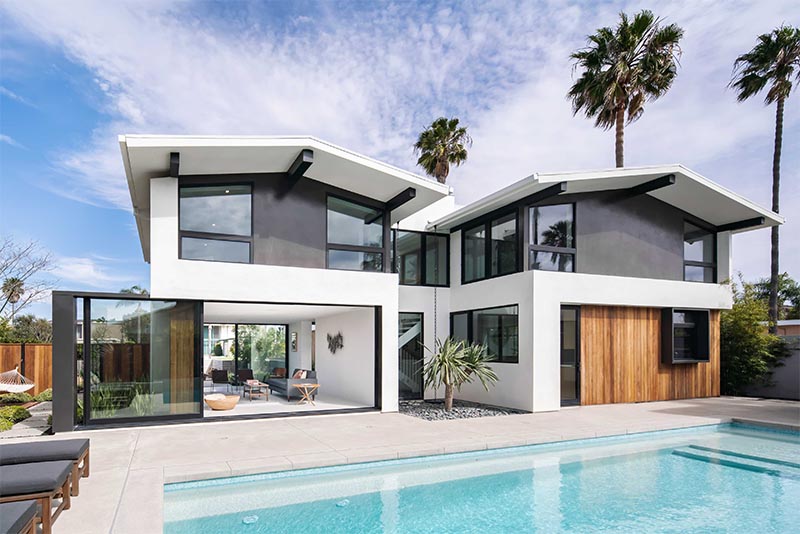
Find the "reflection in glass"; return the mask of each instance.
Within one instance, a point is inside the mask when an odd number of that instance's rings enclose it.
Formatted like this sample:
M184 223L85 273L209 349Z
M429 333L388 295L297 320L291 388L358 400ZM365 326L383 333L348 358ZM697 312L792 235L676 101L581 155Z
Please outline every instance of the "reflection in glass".
M469 341L469 329L468 331L469 316L469 312L463 312L459 313L453 313L451 316L451 337L458 341Z
M423 350L422 313L399 313L399 398L404 399L421 399L423 394L423 365L424 357Z
M181 258L186 259L244 263L250 263L250 243L241 241L231 241L215 239L205 239L190 237L181 237Z
M286 368L286 327L282 325L262 325L240 324L237 328L238 351L237 358L237 370L248 369L253 370L253 378L264 381L277 368Z
M466 282L482 279L486 276L485 266L486 260L486 251L485 246L486 234L484 224L470 229L464 230L464 248L462 261L464 262L464 277Z
M369 247L383 247L383 211L338 198L330 196L327 202L328 209L327 214L327 240L329 244L339 244Z
M567 272L574 272L573 260L575 255L568 253L546 252L542 251L530 250L530 268L540 270Z
M492 276L507 274L517 271L517 242L516 219L516 212L491 222L491 266Z
M413 232L397 231L395 245L396 251L395 266L395 270L399 273L400 283L407 285L418 285L422 283L420 270L421 262L422 234Z
M200 380L195 375L195 330L196 308L194 303L178 301L124 300L91 299L89 398L89 419L132 418L165 415L200 413Z
M328 252L328 268L335 269L369 271L378 272L382 271L383 254L379 253L331 249Z
M542 245L564 248L574 248L573 209L573 204L559 204L561 205L542 206L534 207L530 209L531 244Z
M447 285L447 249L448 237L443 235L438 235L426 234L425 239L426 269L425 280L425 284L432 285L443 286Z
M697 226L685 221L684 224L684 260L708 263L714 262L714 236L709 232Z
M180 188L180 231L186 231L243 236L250 236L252 232L251 217L251 185L220 185L218 186L185 186Z
M487 348L488 354L494 356L497 361L514 363L518 362L518 306L508 306L482 310L473 311L473 342L483 345Z
M578 334L577 330L578 320L578 310L574 308L570 308L562 307L561 312L561 401L569 403L577 401L578 397Z

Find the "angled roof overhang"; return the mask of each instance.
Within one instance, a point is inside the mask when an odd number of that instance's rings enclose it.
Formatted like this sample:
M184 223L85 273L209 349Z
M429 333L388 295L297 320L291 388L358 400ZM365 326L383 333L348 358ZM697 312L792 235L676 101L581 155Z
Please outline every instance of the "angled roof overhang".
M410 188L414 189L414 195L391 211L392 223L403 219L449 195L449 187L436 182L312 137L212 136L121 135L119 141L138 231L145 260L149 262L150 192L150 179L170 176L171 163L175 164L173 153L179 154L179 171L181 175L237 174L287 172L304 149L313 151L313 163L305 167L303 176L383 202L388 202L404 194Z
M538 173L523 179L431 223L429 227L442 231L447 231L482 215L532 196L559 183L565 183L563 194L587 193L605 191L617 191L628 194L646 194L695 216L722 230L728 229L735 233L783 224L784 218L762 207L681 165L667 165L580 172ZM674 180L665 178L674 174Z

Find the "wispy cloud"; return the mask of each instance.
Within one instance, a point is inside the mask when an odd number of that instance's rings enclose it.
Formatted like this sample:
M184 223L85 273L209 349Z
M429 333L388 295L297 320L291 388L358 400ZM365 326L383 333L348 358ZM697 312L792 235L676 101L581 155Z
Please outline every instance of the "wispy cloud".
M60 256L55 259L55 265L51 273L56 278L64 285L76 289L90 288L97 290L117 291L121 288L140 282L134 275L120 274L119 261L99 256L90 256L80 257Z
M593 128L590 120L574 117L564 96L570 83L569 52L585 44L585 36L599 26L613 24L620 10L633 11L647 7L686 28L681 71L674 87L666 97L648 106L643 118L626 132L627 160L630 164L681 162L767 205L772 114L756 101L740 105L726 88L733 59L754 44L755 36L796 15L796 0L773 0L767 8L757 0L737 0L731 3L498 1L443 3L318 4L318 9L286 14L293 4L225 3L225 18L202 13L216 4L175 2L53 2L30 0L4 2L1 8L31 34L64 50L73 60L91 70L102 97L96 106L111 118L97 126L84 146L60 155L54 164L71 178L52 184L61 194L92 204L129 209L130 204L116 139L118 133L273 134L312 134L406 168L415 168L411 146L418 131L438 115L457 115L470 126L474 142L468 163L450 173L460 203L466 203L536 171L605 167L613 165L613 135ZM800 211L800 155L785 149L784 212ZM767 241L758 232L736 240L758 253L737 257L745 271L764 272ZM800 105L786 107L787 140L800 134ZM800 253L795 246L784 253L785 264L800 268ZM800 235L798 223L790 220L788 231Z
M22 104L33 108L37 108L37 106L25 98L17 94L4 86L0 86L0 95L4 96L10 99Z
M12 137L5 134L0 134L0 142L5 143L11 146L18 148L26 148L22 144L18 142L13 138Z

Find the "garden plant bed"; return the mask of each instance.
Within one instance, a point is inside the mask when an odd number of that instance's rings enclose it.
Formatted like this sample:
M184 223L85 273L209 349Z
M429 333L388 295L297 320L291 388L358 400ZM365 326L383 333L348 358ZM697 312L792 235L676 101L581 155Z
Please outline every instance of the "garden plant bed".
M431 421L440 420L465 419L480 417L487 417L509 415L527 413L520 410L491 406L465 401L455 400L453 404L453 409L449 412L444 411L444 401L400 401L399 406L399 413Z

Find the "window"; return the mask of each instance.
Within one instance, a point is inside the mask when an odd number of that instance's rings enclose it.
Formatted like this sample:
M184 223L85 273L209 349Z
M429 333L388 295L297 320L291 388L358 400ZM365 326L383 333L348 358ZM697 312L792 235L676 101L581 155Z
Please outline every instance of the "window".
M393 240L393 271L399 274L400 284L407 285L448 286L449 269L449 235L399 230L393 230L392 234Z
M229 184L208 186L180 186L179 194L180 258L185 259L247 263L251 262L252 234L252 185Z
M328 268L337 269L371 271L383 271L383 221L384 211L330 195L327 200L327 254Z
M716 281L716 266L715 259L716 235L709 231L687 221L684 221L684 280L691 281L712 283Z
M494 357L496 362L507 363L519 363L519 342L518 305L501 307L460 312L451 314L451 336L456 339L483 345L487 348L487 352Z
M662 311L662 358L665 363L685 363L708 362L710 349L709 310L698 310L676 309L667 308Z
M519 271L518 260L518 247L517 212L514 211L480 224L462 230L462 283L466 283L513 273Z
M530 230L529 257L529 269L569 272L574 272L576 248L575 243L574 212L574 204L559 204L561 205L537 206L529 208Z

